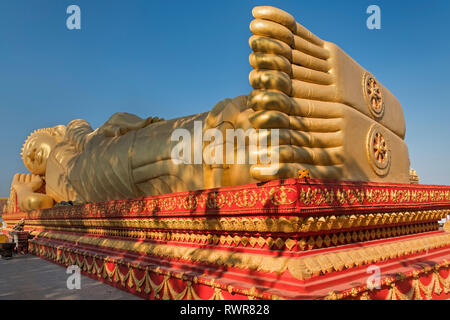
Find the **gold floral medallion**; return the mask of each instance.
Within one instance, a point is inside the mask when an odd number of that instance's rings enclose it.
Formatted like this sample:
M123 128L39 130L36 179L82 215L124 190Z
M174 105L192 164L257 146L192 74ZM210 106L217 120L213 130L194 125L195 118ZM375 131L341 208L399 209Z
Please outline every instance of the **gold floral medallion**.
M367 136L367 152L368 160L376 174L380 176L385 176L389 171L391 163L391 152L389 146L389 142L386 135L382 127L376 124L374 124L370 129Z
M383 118L385 107L382 91L375 77L368 73L364 73L362 88L363 86L363 93L365 101L372 115L377 119Z

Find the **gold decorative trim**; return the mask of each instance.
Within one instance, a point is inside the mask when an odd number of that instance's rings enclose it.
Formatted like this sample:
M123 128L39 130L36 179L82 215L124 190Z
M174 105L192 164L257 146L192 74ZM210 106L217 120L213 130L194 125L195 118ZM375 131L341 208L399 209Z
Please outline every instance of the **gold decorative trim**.
M414 271L413 276L408 277L405 274L399 273L397 277L391 277L383 280L384 285L388 286L389 290L384 300L423 300L423 295L426 300L432 300L434 294L439 296L441 293L448 294L450 291L450 274L445 278L438 272L441 267L447 268L449 264L445 259L442 263L434 265L433 268L426 266L422 270ZM359 294L359 300L370 300L369 288L365 287L360 287L358 288L352 288L351 290L341 293L331 292L323 300L341 300L350 297L356 298ZM411 289L406 293L402 293L399 289L398 283L411 277ZM432 272L431 280L428 285L424 285L420 280L420 274L426 274Z
M397 204L410 205L427 205L448 203L450 199L450 191L445 188L422 186L413 189L410 184L399 188L388 187L381 185L377 187L373 186L367 187L363 186L357 187L352 186L344 187L329 185L306 186L298 184L289 184L281 187L260 187L256 190L246 190L222 191L209 193L173 195L130 200L119 200L106 203L96 203L77 206L67 206L54 208L50 210L38 210L27 212L9 212L3 215L3 221L24 218L28 220L39 219L43 220L52 219L66 219L117 218L138 216L142 214L147 216L151 212L153 217L165 217L174 214L179 215L196 212L202 214L209 210L220 210L219 216L231 213L235 213L237 209L244 208L246 214L266 213L265 207L277 206L279 214L291 214L305 208L319 211L323 209L328 210L336 206L348 207L355 206L360 210L365 208L359 206L386 204L394 210Z
M410 170L409 178L410 184L419 184L419 182L420 180L416 170L412 168Z
M363 227L372 227L401 224L413 224L428 221L437 221L443 219L449 214L450 210L422 210L424 211L408 212L386 213L331 216L289 217L273 218L269 217L263 218L240 217L224 218L173 218L111 219L75 219L67 220L63 219L47 220L27 220L27 226L31 228L36 227L66 227L116 229L138 229L134 231L147 229L154 230L185 230L208 231L241 232L302 233L318 232L345 229L357 229ZM402 194L392 194L393 201L398 201ZM21 219L16 220L8 220L7 225L12 226ZM125 236L125 233L119 234L119 236Z
M296 278L301 280L320 275L368 264L444 247L450 245L450 234L445 233L439 235L422 237L410 240L403 240L377 245L373 245L358 249L339 250L334 252L308 256L303 258L279 257L264 255L227 251L149 243L141 243L130 241L80 236L65 234L43 232L38 234L38 238L45 238L66 241L119 250L130 251L164 258L185 260L191 262L203 263L270 273L283 274L287 269Z
M440 295L444 291L446 293L450 291L450 275L445 279L435 270L432 275L432 279L428 285L423 285L418 278L412 279L412 286L410 290L405 294L400 291L394 281L390 286L389 292L385 300L423 300L422 293L426 298L426 300L432 300L433 293Z
M401 236L423 232L435 231L439 229L439 224L436 222L416 224L405 226L397 226L373 229L357 230L350 232L335 233L315 235L298 239L274 237L259 237L235 235L199 234L188 232L171 232L116 229L88 228L72 228L54 227L48 228L44 227L42 231L62 231L104 236L114 236L161 241L173 241L189 243L217 245L224 245L236 247L253 247L257 246L261 248L267 245L268 249L274 249L279 250L286 249L290 251L302 251L341 245L372 240L388 238L392 236Z
M302 259L300 263L296 263L295 268L291 261L288 268L295 277L305 279L313 275L317 275L329 273L359 266L371 264L390 259L398 258L412 254L439 248L445 247L450 245L450 234L441 234L441 235L421 237L416 239L398 241L385 244L376 245L358 249L353 249L333 252L316 256L312 256Z
M444 231L448 232L449 234L450 232L450 219L448 219L445 223L443 227Z
M133 286L138 293L144 293L149 295L153 292L155 299L168 300L203 300L195 290L193 284L198 283L197 278L190 280L182 274L176 275L168 273L164 275L163 279L160 284L155 283L150 276L151 273L163 274L159 269L151 269L147 267L144 269L139 266L127 264L127 272L122 273L116 263L111 271L106 265L108 258L93 256L93 260L90 265L85 258L90 255L79 252L76 253L85 256L81 262L78 255L74 258L69 254L64 254L63 251L58 252L57 248L50 246L46 244L45 247L39 248L32 246L32 253L66 265L77 265L85 272L101 277L113 283L120 283L123 287L131 289ZM261 294L251 290L239 290L230 285L224 289L213 281L203 281L202 284L213 288L213 293L208 300L224 300L222 292L226 290L232 293L240 293L248 296L249 299L262 298ZM186 281L186 287L178 293L170 282L171 278L181 279ZM136 274L135 269L143 269L144 274L140 280ZM274 295L273 299L280 298ZM71 253L70 249L65 251Z

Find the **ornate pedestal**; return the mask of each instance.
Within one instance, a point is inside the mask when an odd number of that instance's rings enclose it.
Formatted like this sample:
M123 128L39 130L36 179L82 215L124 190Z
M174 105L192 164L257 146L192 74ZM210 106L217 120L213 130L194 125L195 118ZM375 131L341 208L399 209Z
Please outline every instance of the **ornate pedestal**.
M438 221L450 213L450 187L414 185L340 182L292 179L265 183L128 200L63 207L46 210L3 215L4 219L10 227L22 218L26 219L26 230L33 230L35 237L30 243L30 252L51 261L64 265L78 265L84 273L91 277L149 299L450 299L450 234L439 229ZM372 284L380 286L371 289Z

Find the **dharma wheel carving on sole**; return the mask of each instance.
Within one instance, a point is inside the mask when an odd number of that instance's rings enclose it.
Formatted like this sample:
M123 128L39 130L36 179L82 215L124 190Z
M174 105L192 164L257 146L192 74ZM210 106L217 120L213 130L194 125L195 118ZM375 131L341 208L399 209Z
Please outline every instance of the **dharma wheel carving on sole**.
M368 160L377 175L382 176L388 174L390 168L391 162L391 152L386 134L381 126L374 124L370 129L367 136L367 150Z

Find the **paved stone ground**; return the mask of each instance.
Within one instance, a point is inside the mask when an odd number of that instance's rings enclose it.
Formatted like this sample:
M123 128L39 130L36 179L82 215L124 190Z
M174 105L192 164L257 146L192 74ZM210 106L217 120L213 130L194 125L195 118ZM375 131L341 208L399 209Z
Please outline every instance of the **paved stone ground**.
M0 259L0 300L20 299L41 300L47 299L52 300L134 300L140 298L118 289L85 276L81 276L81 290L68 290L66 283L70 274L66 274L66 268L52 263L32 255L15 255L11 260Z

